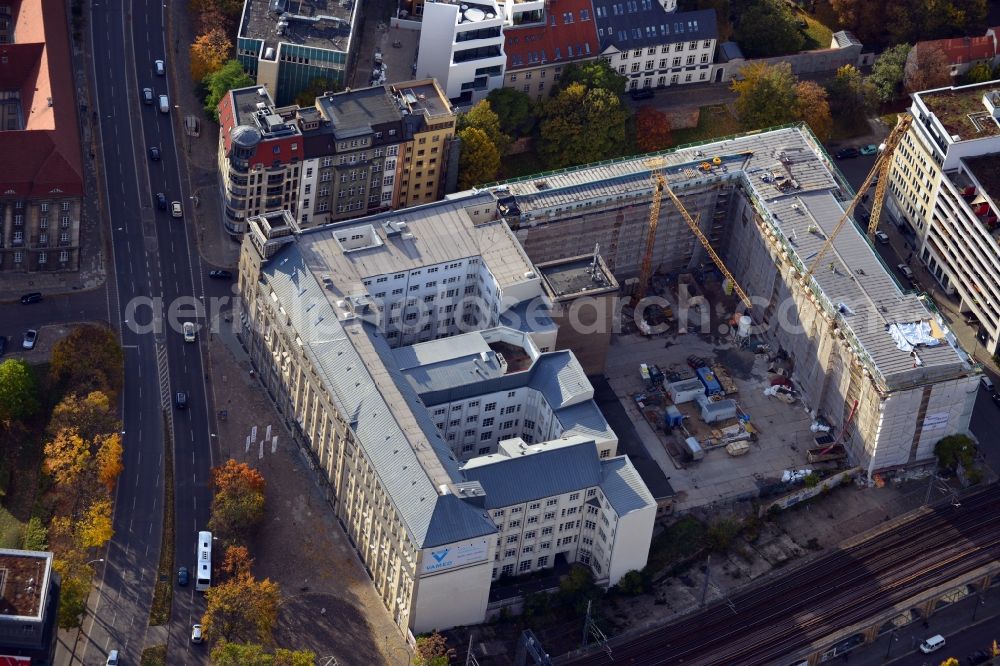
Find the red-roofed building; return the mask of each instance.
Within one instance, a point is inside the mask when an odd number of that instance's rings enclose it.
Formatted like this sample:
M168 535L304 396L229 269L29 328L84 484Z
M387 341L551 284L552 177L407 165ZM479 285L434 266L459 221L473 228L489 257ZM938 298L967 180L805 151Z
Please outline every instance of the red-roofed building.
M504 33L507 64L503 86L527 93L537 101L547 98L552 87L558 79L563 67L568 63L596 59L600 53L600 44L591 0L551 0L546 13L539 16L539 22L505 26Z
M84 191L81 148L70 54L69 34L65 3L58 0L3 0L0 4L0 153L6 158L0 161L0 271L46 271L77 270L79 266L80 221Z
M951 76L955 77L963 75L976 64L985 63L992 69L1000 65L1000 26L987 29L985 36L979 37L968 37L923 41L917 43L915 48L935 48L943 52L951 66Z

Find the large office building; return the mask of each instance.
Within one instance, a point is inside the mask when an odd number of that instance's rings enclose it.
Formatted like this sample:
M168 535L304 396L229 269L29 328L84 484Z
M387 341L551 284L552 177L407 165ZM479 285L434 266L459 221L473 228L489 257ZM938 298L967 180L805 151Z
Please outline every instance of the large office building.
M1000 225L1000 80L982 84L933 90L914 94L909 112L913 118L910 127L892 158L886 201L889 216L915 236L917 255L945 291L959 300L960 310L979 322L979 339L989 353L997 353L1000 334Z
M233 90L219 104L220 129L218 161L226 230L235 237L245 232L247 218L270 211L289 210L302 228L437 200L442 197L456 118L447 100L434 80L422 80L323 95L310 107L275 107L267 89L259 86Z
M79 268L80 228L84 193L81 142L77 118L77 105L70 58L69 32L65 5L55 0L26 0L0 6L0 140L4 157L0 162L0 273L10 271L73 271Z
M324 79L340 86L346 86L358 36L355 30L365 5L354 0L245 0L237 38L237 58L258 85L267 87L279 105L284 106L293 103L297 95L318 79Z
M0 663L27 666L33 665L44 666L54 663L56 639L58 634L56 623L59 600L59 577L52 567L53 557L51 552L0 549Z

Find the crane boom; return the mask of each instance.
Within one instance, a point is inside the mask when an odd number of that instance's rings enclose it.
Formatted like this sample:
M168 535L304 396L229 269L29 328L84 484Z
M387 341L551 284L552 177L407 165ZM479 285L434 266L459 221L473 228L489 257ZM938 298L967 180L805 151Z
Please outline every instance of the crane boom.
M665 179L659 174L654 174L655 183L652 203L648 221L646 245L641 267L640 280L636 297L636 301L640 301L645 297L648 285L652 275L652 259L655 243L655 239L662 199L662 195Z

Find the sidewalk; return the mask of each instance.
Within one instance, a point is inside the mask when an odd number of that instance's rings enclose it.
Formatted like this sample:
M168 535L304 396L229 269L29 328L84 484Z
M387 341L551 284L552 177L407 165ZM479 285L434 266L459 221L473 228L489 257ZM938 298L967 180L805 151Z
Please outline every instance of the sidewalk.
M230 238L223 226L217 167L219 125L207 115L195 93L195 85L190 78L190 59L187 47L195 38L187 4L182 2L169 3L166 18L167 43L174 44L173 52L167 59L171 93L176 107L173 119L177 152L182 168L182 178L186 180L186 195L189 199L188 205L195 211L192 224L197 250L203 261L211 266L233 269L237 263L240 244ZM188 116L196 116L200 129L199 136L195 137L186 133L184 119Z

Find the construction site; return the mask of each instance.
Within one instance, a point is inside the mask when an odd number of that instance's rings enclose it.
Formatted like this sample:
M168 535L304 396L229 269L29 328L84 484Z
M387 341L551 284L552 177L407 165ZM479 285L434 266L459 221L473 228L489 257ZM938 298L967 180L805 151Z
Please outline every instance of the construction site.
M879 225L876 211L866 232L850 217L855 204L887 168L902 128L891 133L871 175L856 195L808 129L796 126L643 156L537 175L491 187L498 209L536 265L593 254L621 286L621 296L604 372L666 474L669 470L758 455L761 429L779 436L767 469L783 466L794 476L815 468L857 466L870 482L933 463L934 444L947 435L967 432L981 372L925 297L900 285L872 247L871 236ZM874 188L878 204L884 194L884 176ZM736 483L731 494L738 495L747 482Z

